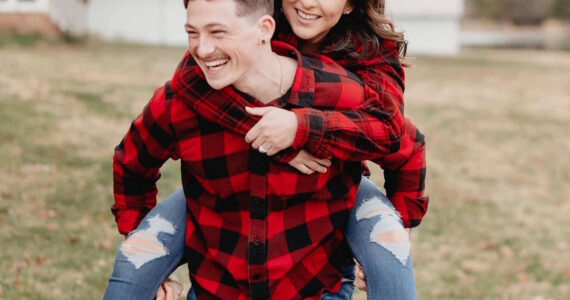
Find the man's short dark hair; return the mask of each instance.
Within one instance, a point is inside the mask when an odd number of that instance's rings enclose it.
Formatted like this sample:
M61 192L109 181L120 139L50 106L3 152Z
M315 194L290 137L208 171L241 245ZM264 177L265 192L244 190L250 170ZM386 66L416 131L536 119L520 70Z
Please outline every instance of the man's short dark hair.
M260 16L266 14L272 16L274 11L274 0L233 0L236 4L236 15L240 17L251 14L257 12L261 13ZM193 0L184 0L184 7L187 8L188 2Z

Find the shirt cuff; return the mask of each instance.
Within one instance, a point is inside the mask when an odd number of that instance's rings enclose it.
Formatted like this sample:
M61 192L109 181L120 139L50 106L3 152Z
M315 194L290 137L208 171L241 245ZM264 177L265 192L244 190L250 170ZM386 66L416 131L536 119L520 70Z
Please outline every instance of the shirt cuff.
M319 152L320 146L323 140L325 124L324 112L310 108L301 108L292 110L296 115L298 121L298 125L296 135L292 147L294 150L307 149L308 152L318 154Z

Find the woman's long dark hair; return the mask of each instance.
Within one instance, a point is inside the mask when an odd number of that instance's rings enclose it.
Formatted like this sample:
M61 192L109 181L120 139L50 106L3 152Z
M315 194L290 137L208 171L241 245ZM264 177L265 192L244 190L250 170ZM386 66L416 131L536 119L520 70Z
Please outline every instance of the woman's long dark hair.
M397 48L401 56L405 56L407 45L403 33L395 31L393 23L390 19L385 16L385 0L348 0L353 4L354 8L350 14L342 16L339 21L331 30L325 39L322 49L337 52L342 52L354 58L369 58L376 55L379 50L383 40L389 40L395 42ZM275 0L275 17L277 25L277 32L280 33L292 32L291 28L282 11L282 0ZM356 51L354 39L363 47L362 51Z

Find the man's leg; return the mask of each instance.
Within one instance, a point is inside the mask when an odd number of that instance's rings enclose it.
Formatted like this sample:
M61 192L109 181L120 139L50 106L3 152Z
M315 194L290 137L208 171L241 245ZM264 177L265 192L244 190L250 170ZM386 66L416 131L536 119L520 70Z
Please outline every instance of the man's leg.
M182 188L161 202L147 214L136 230L130 233L128 237L119 247L111 277L103 299L154 299L158 288L169 275L183 262L185 253L186 206L186 202Z

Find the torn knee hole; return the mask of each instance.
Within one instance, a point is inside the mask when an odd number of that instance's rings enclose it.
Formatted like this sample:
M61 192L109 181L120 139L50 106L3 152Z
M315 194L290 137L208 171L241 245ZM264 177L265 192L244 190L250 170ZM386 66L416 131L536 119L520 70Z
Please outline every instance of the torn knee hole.
M370 218L382 215L398 217L400 216L395 211L385 204L378 198L373 198L368 200L360 205L357 209L356 213L356 217L357 221Z
M143 231L139 231L127 239L122 245L121 249L124 253L137 254L149 254L166 255L167 253L166 249L163 246L151 233Z
M396 229L381 233L377 233L373 235L373 240L378 243L397 243L402 244L409 243L409 236L405 229L401 228L403 229Z

